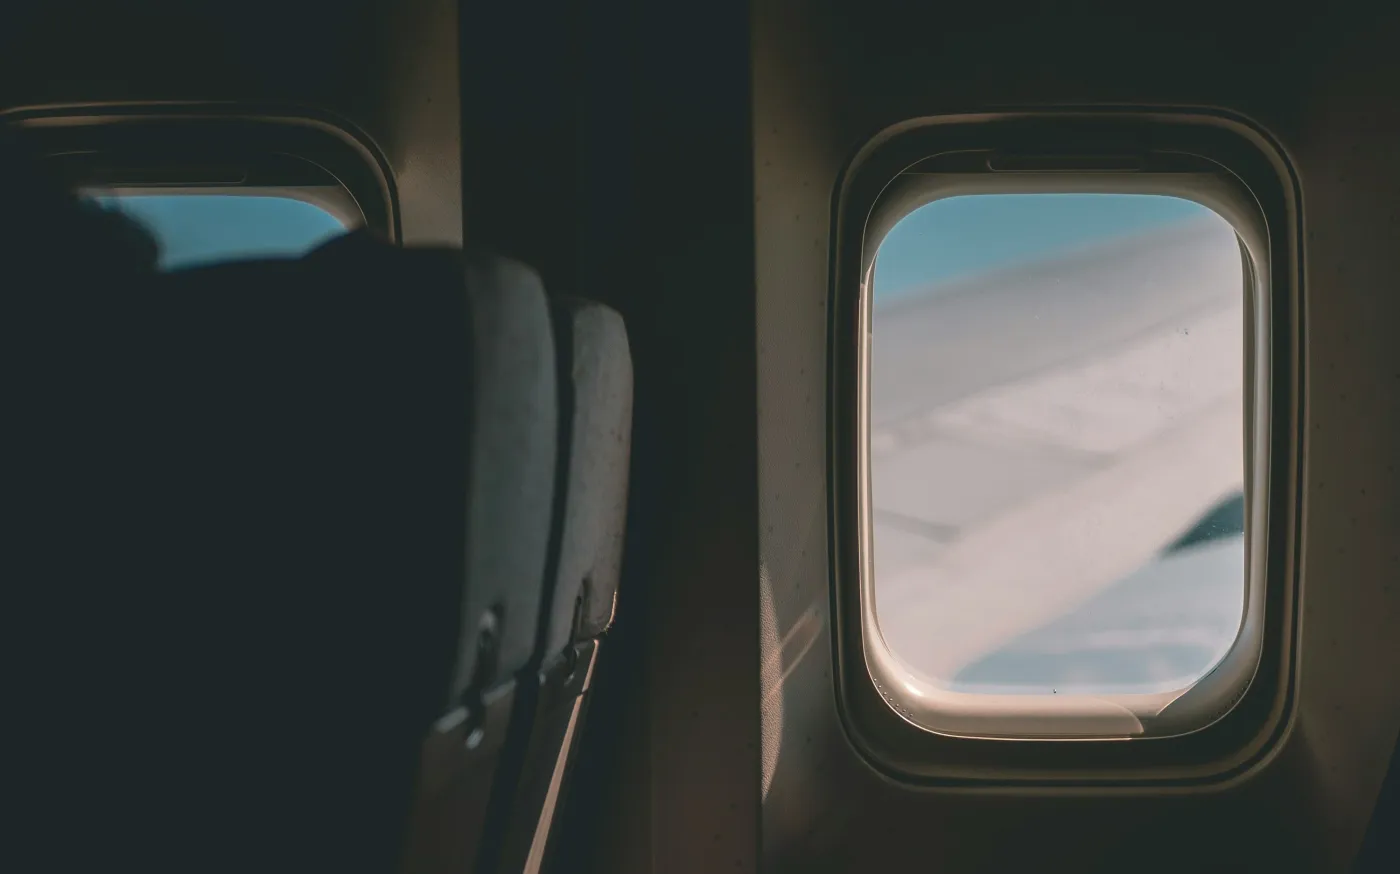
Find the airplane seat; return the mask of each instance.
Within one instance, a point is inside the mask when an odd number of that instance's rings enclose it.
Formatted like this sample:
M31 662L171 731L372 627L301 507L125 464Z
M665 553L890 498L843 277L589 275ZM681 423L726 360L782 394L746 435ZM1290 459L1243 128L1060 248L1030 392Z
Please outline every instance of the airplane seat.
M190 537L201 555L237 551L242 574L222 589L254 589L242 619L225 621L260 647L228 663L223 675L263 712L224 718L229 736L264 738L269 768L244 759L233 785L258 772L266 792L284 794L289 753L306 783L286 796L320 798L321 829L287 811L302 840L320 834L322 847L356 821L366 841L395 821L403 827L355 859L367 870L381 870L391 847L403 847L396 869L405 872L517 872L541 855L583 713L597 649L614 615L626 517L632 402L631 357L621 316L587 300L547 300L532 270L483 253L400 250L351 234L298 260L219 265L171 274L162 303L179 360L199 362L176 379L170 396L218 398L193 470L219 465L213 484L194 481L189 506L213 496L259 520L252 537L213 543ZM342 702L356 702L352 723L318 737ZM340 842L349 859L356 842Z
M515 750L519 776L510 785L512 797L501 800L498 816L488 827L500 836L500 859L488 859L492 869L506 874L537 870L544 861L554 813L564 793L575 739L586 712L593 668L604 635L614 618L626 523L633 394L632 364L626 329L619 313L599 303L575 298L559 298L551 301L560 370L561 432L560 500L558 538L550 576L554 586L543 617L542 640L529 734L519 736Z
M138 381L147 391L143 541L135 553L158 586L146 600L180 619L158 632L171 663L154 667L148 692L172 730L157 751L168 798L182 798L159 828L198 851L255 859L275 850L280 865L377 872L469 870L500 750L510 732L515 682L535 653L554 503L558 423L555 352L548 306L537 276L519 264L480 253L399 250L353 234L299 259L220 264L160 276L145 304Z
M632 402L631 360L625 327L616 311L583 299L547 300L537 276L519 264L477 252L403 251L352 233L298 260L222 265L173 273L165 306L182 324L217 326L218 343L194 336L178 358L206 362L194 372L218 374L216 396L251 405L244 416L222 411L218 420L274 432L275 473L244 472L210 493L236 493L256 482L298 532L297 553L344 553L337 569L261 590L297 621L280 620L282 664L265 657L250 674L277 678L252 687L246 658L229 671L262 707L272 707L289 739L322 721L337 699L356 699L373 708L301 768L320 775L315 797L335 799L325 834L344 828L346 804L356 804L368 837L376 823L403 821L401 872L518 872L542 853L584 709L597 649L613 618L626 520ZM235 428L217 434L220 446L243 445ZM319 682L324 692L308 697L303 689ZM254 616L245 627L260 628L269 618Z
M625 500L631 390L626 338L616 314L589 303L549 305L536 274L520 264L479 252L401 250L354 232L299 258L216 264L156 275L154 243L116 215L84 205L16 158L0 183L23 222L7 222L11 278L29 274L35 295L10 282L5 299L22 360L10 413L25 451L13 455L12 499L28 508L11 560L36 559L30 622L44 659L73 681L35 691L33 713L60 714L75 694L100 721L49 718L35 726L62 755L35 759L36 808L85 812L46 819L62 830L78 822L106 858L142 858L145 865L306 868L412 872L472 870L487 818L528 833L511 805L531 799L543 768L568 741L539 749L539 726L556 736L560 701L579 701L587 673L577 656L610 622ZM4 128L4 155L24 147Z

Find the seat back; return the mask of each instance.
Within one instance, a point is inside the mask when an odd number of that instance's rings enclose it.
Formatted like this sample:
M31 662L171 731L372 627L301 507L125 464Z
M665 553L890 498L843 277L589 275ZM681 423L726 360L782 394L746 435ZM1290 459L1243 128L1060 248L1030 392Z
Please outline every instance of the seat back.
M553 334L543 289L534 273L521 265L487 255L468 253L464 264L470 317L474 382L470 440L461 445L467 457L466 488L465 587L459 614L458 646L450 695L424 740L412 825L401 870L407 874L474 871L490 833L487 820L493 793L507 791L513 776L498 769L509 737L529 730L517 712L520 682L531 674L538 647L538 619L546 598L546 570L553 520L558 443L558 399Z
M499 855L488 855L481 870L510 874L539 870L548 843L554 812L564 790L575 738L584 715L593 669L603 635L613 620L623 550L630 455L633 379L627 335L620 315L599 303L576 299L555 299L552 306L560 372L561 444L556 538L549 576L551 590L544 606L534 688L520 720L530 726L514 738L509 760L519 775L500 788L488 831L500 837Z
M195 524L181 533L190 583L237 593L240 604L187 644L190 685L217 677L218 741L241 744L207 784L260 800L241 814L248 844L302 847L312 868L421 872L473 870L501 752L511 732L515 689L535 659L554 504L558 425L555 350L548 306L536 275L518 264L484 254L399 250L352 236L295 261L233 264L183 271L163 280L159 312L168 348L159 358L180 368L153 367L149 378L177 414L178 446L166 505L182 504Z

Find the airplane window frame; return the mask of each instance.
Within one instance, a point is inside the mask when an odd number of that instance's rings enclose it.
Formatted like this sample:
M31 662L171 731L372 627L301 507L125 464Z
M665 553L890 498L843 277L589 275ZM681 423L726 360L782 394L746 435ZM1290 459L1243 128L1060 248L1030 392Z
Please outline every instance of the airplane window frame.
M1300 387L1298 318L1301 284L1296 261L1296 184L1281 153L1261 133L1240 120L1199 114L1110 112L959 117L913 122L879 137L852 162L838 192L830 346L830 513L838 698L848 734L872 763L894 776L932 782L1043 781L1117 785L1139 781L1212 782L1260 760L1290 719L1296 591L1296 537ZM959 713L902 669L878 636L872 594L868 407L870 299L866 293L878 243L909 212L941 198L973 193L1104 192L1172 195L1208 206L1237 229L1245 270L1246 354L1255 366L1247 372L1246 535L1246 614L1239 637L1224 662L1163 711L1140 721L1142 732L1124 732L1121 718L1068 714L1027 703L1047 696L1022 696L1022 701L964 702Z
M1249 582L1263 573L1263 558L1247 534L1255 525L1246 525L1245 612L1226 658L1173 700L1171 694L1101 694L1077 711L1065 706L1071 698L1039 694L996 695L952 692L922 681L904 671L880 639L874 601L873 547L866 545L861 577L863 620L870 630L864 637L865 658L880 687L889 690L905 689L915 694L887 693L908 719L935 733L971 737L1061 740L1076 739L1157 737L1197 730L1222 715L1222 702L1237 700L1252 677L1260 655L1263 603L1262 588ZM1239 235L1247 318L1255 316L1254 334L1267 333L1268 311L1253 305L1259 295L1259 264L1267 248L1257 217L1248 206L1247 194L1216 174L1188 172L1083 175L1019 173L1012 179L1001 174L931 173L904 174L891 185L873 208L863 260L863 283L869 288L876 250L886 234L914 211L947 198L1003 194L1129 194L1171 196L1199 204L1224 219ZM1260 448L1254 422L1268 420L1267 393L1258 391L1259 379L1267 380L1267 368L1251 361L1245 372L1246 385L1255 389L1245 427L1256 432L1246 442L1246 464L1267 458L1267 447ZM1246 501L1252 511L1267 498L1250 484L1257 476L1246 471ZM874 487L867 477L861 531L873 537L869 491ZM870 343L865 350L862 410L869 409ZM873 295L863 294L862 318L870 325ZM868 327L861 336L874 336Z
M397 189L389 164L372 140L343 118L304 107L198 101L186 103L83 104L11 108L0 112L1 117L24 128L43 159L78 190L107 195L266 194L303 200L332 214L349 228L365 227L393 243L402 236Z

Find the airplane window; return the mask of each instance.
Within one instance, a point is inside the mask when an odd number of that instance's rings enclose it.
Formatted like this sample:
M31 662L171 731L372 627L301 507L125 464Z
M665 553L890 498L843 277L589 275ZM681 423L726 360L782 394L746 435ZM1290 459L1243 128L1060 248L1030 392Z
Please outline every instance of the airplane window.
M1153 695L1187 690L1223 659L1240 632L1245 600L1244 494L1244 265L1234 228L1216 213L1185 199L1158 195L1040 194L952 196L907 215L880 244L873 272L869 404L875 615L884 643L899 662L934 687L953 693L1009 695Z
M127 195L94 195L93 200L121 211L140 222L157 238L161 249L160 268L173 269L211 261L300 255L347 230L342 221L318 206L291 197L241 194L179 194L161 195L135 194Z

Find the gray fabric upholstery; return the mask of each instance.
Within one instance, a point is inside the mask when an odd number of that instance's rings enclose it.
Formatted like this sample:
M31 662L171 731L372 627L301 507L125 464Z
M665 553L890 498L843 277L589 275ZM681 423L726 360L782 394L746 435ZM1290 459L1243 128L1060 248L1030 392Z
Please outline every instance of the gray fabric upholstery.
M566 487L558 569L545 640L546 655L558 654L571 642L595 637L604 632L612 621L623 550L630 455L633 377L627 334L620 315L603 305L581 300L554 301L555 330L569 356L569 410Z
M618 313L590 301L564 299L551 302L560 365L561 435L552 584L544 615L536 677L526 690L523 724L506 759L510 764L509 793L500 795L489 827L501 836L489 849L489 862L503 871L521 870L546 850L550 828L573 752L571 743L585 712L590 679L599 640L613 619L623 549L629 473L633 375L626 331Z
M535 649L553 508L558 426L555 350L547 302L538 276L524 265L487 255L469 253L464 257L467 299L471 309L474 386L467 483L466 594L462 609L463 642L453 690L459 694L475 672L477 651L474 629L485 611L496 609L504 626L497 675L513 674L525 667Z

